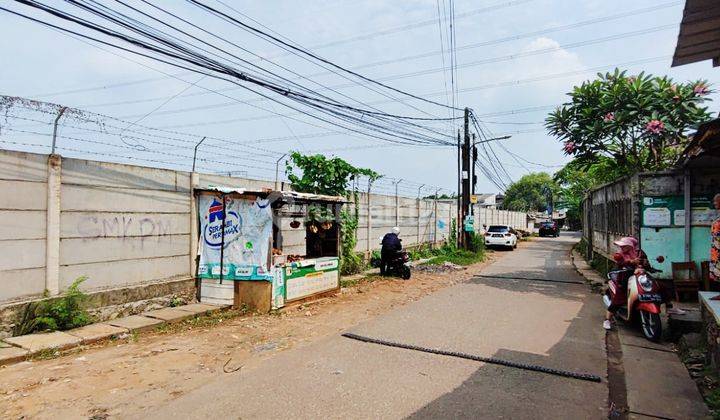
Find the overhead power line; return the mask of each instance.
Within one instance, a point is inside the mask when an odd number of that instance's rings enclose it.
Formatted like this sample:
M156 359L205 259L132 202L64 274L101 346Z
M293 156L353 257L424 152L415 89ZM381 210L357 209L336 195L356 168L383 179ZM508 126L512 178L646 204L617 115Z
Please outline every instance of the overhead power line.
M460 92L470 92L494 88L516 86L529 83L533 83L562 78L611 69L615 68L645 64L666 60L672 56L656 56L637 60L633 60L612 64L587 68L574 71L548 74L538 76L529 78L511 80L464 88ZM212 104L158 112L157 115L171 115L179 113L221 108L233 105L235 103L226 102L222 103ZM557 105L546 105L543 106L507 111L483 114L479 117L488 117L538 111L554 108ZM275 117L264 115L262 116L248 117L226 120L214 121L209 124L251 121L256 121ZM445 94L444 90L424 93L423 96L441 96ZM380 101L370 102L371 105L376 105L388 103L385 99ZM132 118L138 115L129 115L122 118ZM298 115L303 114L282 114L285 116ZM457 120L462 117L456 117Z
M270 90L322 113L334 119L338 118L359 125L377 130L384 134L397 133L402 138L413 141L411 137L404 136L411 131L389 127L386 120L390 118L402 118L402 116L380 113L356 108L348 105L295 91L290 90L236 71L224 64L178 44L173 40L161 37L142 28L135 27L105 14L101 11L84 6L86 10L92 10L95 14L103 17L114 23L123 25L142 35L150 38L155 44L149 44L139 39L100 26L83 20L58 10L45 6L40 3L23 0L15 0L38 8L56 16L100 32L106 35L119 39L169 58L159 60L168 64L197 71L173 61L187 62L193 66L198 66L209 71L198 71L202 74L218 78L215 73L232 77L239 80L229 80L224 77L218 77L222 80L228 80L258 94L292 109L300 110L282 101L278 101L245 86L239 82L249 82ZM363 115L369 115L383 122L372 122L353 116L350 112L359 112ZM331 122L325 118L319 118L317 114L308 115L326 122ZM136 54L138 51L123 49ZM67 29L51 25L63 31ZM75 35L88 37L86 35L75 33ZM111 46L118 47L116 44L106 43ZM414 132L415 137L423 138ZM440 141L427 138L427 141ZM20 14L19 15L28 18L30 17ZM158 59L150 55L149 58ZM392 123L397 124L398 120Z
M535 37L601 23L654 12L683 4L678 1L672 1L649 7L635 9L565 25L560 25L540 30L523 33L457 47L459 51L504 43L522 39ZM44 97L106 89L114 87L160 81L163 78L149 78L108 85L57 92L32 95L39 98ZM443 54L442 48L440 51L434 51L363 64L351 68L356 70L412 60ZM307 76L312 77L333 74L330 72L322 72ZM308 49L315 49L322 48L322 46L312 46ZM185 75L190 73L181 73L180 75ZM160 100L165 98L156 98Z
M524 52L497 57L492 57L462 64L456 68L465 68L511 60L519 58L540 55L591 45L637 36L649 34L670 29L678 28L676 24L669 24L599 38L584 41ZM444 75L447 70L452 70L456 67L447 67L443 67L431 69L420 70L412 72L382 77L378 80L388 81L443 72ZM164 96L160 97L148 98L133 100L129 100L105 103L84 105L87 107L101 107L132 104L164 100L168 99ZM334 90L356 86L353 84L345 84L332 85L326 88ZM185 95L182 97L192 97L206 95L213 92L199 92ZM249 100L252 102L263 102L263 98ZM237 90L239 88L230 88L223 91ZM424 120L437 120L437 118L432 118ZM315 76L320 74L310 75Z

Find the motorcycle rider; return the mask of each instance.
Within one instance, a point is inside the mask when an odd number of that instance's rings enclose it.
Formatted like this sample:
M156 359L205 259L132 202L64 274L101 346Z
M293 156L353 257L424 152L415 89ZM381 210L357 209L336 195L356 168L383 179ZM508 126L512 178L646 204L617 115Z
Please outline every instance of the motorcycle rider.
M393 227L391 231L384 236L381 243L382 247L381 252L380 275L385 275L390 263L398 251L402 250L402 245L399 236L400 231L399 227Z
M613 255L618 270L625 269L633 269L635 273L621 273L620 286L624 291L627 287L627 282L630 276L639 272L643 268L649 268L650 265L646 255L638 246L638 241L632 237L623 237L613 243L621 250ZM607 309L605 319L603 323L603 328L607 330L611 330L612 326L611 321L615 313L623 304L613 302Z
M619 252L614 254L613 257L619 270L626 269L633 269L634 272L622 273L619 284L622 289L626 291L628 279L632 276L640 274L643 270L651 267L647 255L639 247L638 241L633 237L623 237L613 243L620 248ZM667 287L661 287L660 293L666 306L666 311L669 313L682 315L686 312L679 309L673 308L669 291ZM612 326L611 321L615 313L623 304L613 302L608 308L606 312L606 318L603 323L603 328L607 330L611 330Z

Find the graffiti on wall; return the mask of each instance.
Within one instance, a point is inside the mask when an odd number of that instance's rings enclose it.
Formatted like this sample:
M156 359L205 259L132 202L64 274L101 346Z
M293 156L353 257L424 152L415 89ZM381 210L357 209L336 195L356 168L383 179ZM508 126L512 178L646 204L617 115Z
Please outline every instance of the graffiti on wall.
M162 220L162 216L150 217L144 217L126 216L110 216L106 217L90 216L82 218L77 225L77 232L84 237L132 237L161 236L170 234L172 225L171 220Z

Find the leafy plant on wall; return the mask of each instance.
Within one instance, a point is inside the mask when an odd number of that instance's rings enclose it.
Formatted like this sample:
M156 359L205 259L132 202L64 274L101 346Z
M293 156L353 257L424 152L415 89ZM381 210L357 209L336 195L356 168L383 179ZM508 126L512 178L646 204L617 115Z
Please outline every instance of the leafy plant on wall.
M321 154L311 155L304 155L298 152L292 152L286 164L286 173L294 191L337 196L343 196L354 201L354 208L352 212L344 207L339 213L341 249L340 254L342 275L356 273L362 270L364 264L362 258L354 251L357 244L357 232L359 216L357 180L361 177L367 177L371 183L378 179L382 176L369 169L355 167L339 157L329 158ZM334 216L327 209L319 206L311 206L308 210L308 217L310 221L321 222L326 221Z
M309 155L304 155L298 152L292 152L289 159L286 163L286 173L295 191L302 192L338 196L348 196L350 192L350 184L361 176L365 176L374 181L380 178L379 174L369 169L355 167L339 157L329 158L321 154ZM300 175L296 174L294 170L300 170Z

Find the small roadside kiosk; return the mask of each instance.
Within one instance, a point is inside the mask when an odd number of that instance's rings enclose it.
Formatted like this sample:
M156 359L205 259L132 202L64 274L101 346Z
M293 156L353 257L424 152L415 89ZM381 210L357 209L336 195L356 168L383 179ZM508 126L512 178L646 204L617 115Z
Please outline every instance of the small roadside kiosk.
M339 289L339 212L345 200L341 197L329 196L283 191L233 189L219 187L196 190L198 214L198 256L197 273L200 301L215 304L231 304L236 307L244 306L250 309L265 312L283 307L288 303Z

